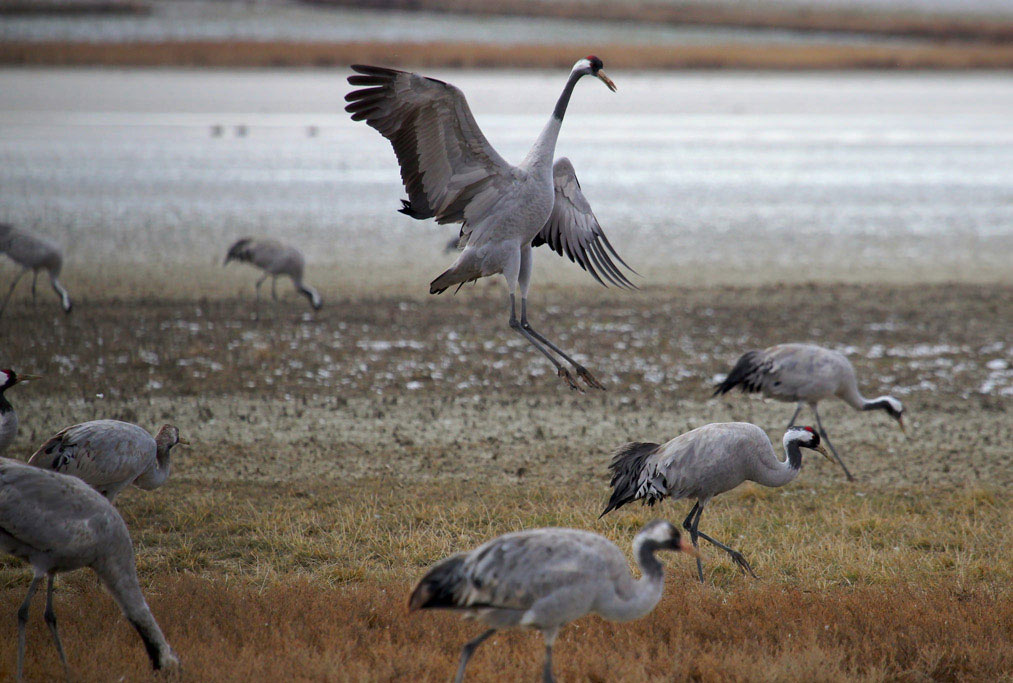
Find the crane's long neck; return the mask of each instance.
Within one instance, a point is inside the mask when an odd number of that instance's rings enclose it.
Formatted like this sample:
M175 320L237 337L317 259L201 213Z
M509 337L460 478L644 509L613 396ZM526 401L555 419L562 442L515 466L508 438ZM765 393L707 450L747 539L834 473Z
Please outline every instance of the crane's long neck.
M758 468L757 475L754 480L758 483L771 487L783 486L796 478L800 472L802 460L800 448L797 442L790 440L786 437L783 443L786 456L784 461L779 460L774 456L772 448L764 463L765 467Z
M597 610L600 615L612 621L628 621L640 618L652 611L662 597L664 584L664 569L655 554L658 545L653 541L638 535L633 542L634 555L642 572L641 578L635 581L630 578L628 584L628 590L617 592Z
M128 539L125 547L121 547L92 567L118 604L126 617L141 637L153 668L157 670L176 665L178 661L157 623L141 591L137 577L132 548Z
M0 452L3 452L14 440L17 434L18 428L18 416L2 390L0 390Z
M150 468L137 478L134 483L140 488L145 489L154 489L164 484L167 480L169 476L171 468L171 462L170 453L172 446L166 443L158 443L156 451L156 462L155 467Z
M556 144L563 119L574 88L578 80L583 76L584 72L574 69L570 74L553 110L552 115L525 159L521 166L529 168L538 168L542 167L551 169Z

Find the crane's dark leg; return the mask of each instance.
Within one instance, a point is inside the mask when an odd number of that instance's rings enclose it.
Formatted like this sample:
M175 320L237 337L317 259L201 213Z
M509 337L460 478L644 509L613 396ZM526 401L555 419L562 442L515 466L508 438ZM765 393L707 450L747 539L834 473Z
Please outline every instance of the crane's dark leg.
M520 326L567 361L574 369L578 377L584 381L590 387L604 390L605 388L585 367L578 363L571 357L537 331L533 329L527 319L526 305L527 301L526 297L522 297L521 314Z
M578 391L583 391L565 367L543 347L539 343L534 336L526 330L516 316L515 307L515 295L511 292L510 297L511 308L509 326L524 337L556 367L558 376L564 379L571 388Z
M36 574L31 581L27 594L17 613L18 625L18 644L17 667L17 680L21 682L23 675L23 668L26 640L26 626L29 615L30 605L31 601L35 594L44 574Z
M33 304L37 304L36 288L38 271L33 269L33 275L31 291Z
M703 507L701 506L693 523L693 527L691 533L693 537L698 536L725 551L729 554L731 558L744 573L748 573L754 578L758 578L751 568L749 564L741 553L699 531L698 528L699 522L702 515Z
M10 287L2 305L0 305L0 315L2 315L5 310L10 299L19 281L27 271L27 269L20 271L13 281Z
M552 664L552 649L559 629L558 627L543 631L545 642L545 658L543 666L543 683L554 683L553 669Z
M459 666L454 679L454 683L462 683L467 664L474 652L482 642L495 633L496 629L489 629L477 637L467 642L462 649Z
M843 459L839 455L835 447L834 447L821 423L820 417L817 408L816 404L811 404L811 407L816 419L821 438L826 442L834 456L846 474L848 481L854 481L854 478L844 463Z
M800 402L796 405L796 409L786 428L786 429L790 429L794 424L799 414L802 409L802 403Z
M698 512L700 506L699 499L693 507L683 522L682 526L690 535L694 548L698 548L698 535L692 523L693 518ZM702 562L699 556L696 559L699 580L702 584L704 581L702 570Z
M277 277L275 274L272 278L272 285L271 290L272 294L272 298L275 302L278 299L276 289L276 285Z
M64 670L65 678L69 680L70 676L69 669L57 628L57 623L53 606L54 582L55 574L49 573L48 578L46 606L44 614L45 621L50 630Z

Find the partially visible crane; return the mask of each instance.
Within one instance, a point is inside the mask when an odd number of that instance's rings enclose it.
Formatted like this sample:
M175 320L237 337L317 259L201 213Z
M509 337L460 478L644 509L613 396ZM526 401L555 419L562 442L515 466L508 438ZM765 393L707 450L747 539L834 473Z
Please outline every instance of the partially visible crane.
M22 268L12 283L3 303L0 307L0 315L2 315L21 277L30 270L33 274L32 291L33 303L36 299L36 283L39 272L43 270L47 272L52 287L60 298L61 306L65 313L71 313L72 303L67 291L58 279L63 263L62 253L58 245L46 238L17 229L8 224L0 224L0 253L6 254L11 260Z
M272 278L271 290L273 299L277 300L276 281L279 276L286 276L291 279L297 291L308 299L314 310L319 310L322 306L322 300L317 290L303 282L305 259L301 251L294 247L272 239L241 238L231 246L223 263L225 267L232 261L246 262L262 270L265 274L256 281L256 296L259 303L261 285L268 277Z
M819 401L833 397L839 398L858 411L881 410L897 421L902 430L906 432L903 417L904 408L899 400L891 396L882 396L868 400L859 392L854 368L844 355L832 350L810 344L791 343L773 346L763 350L754 350L744 353L714 392L715 396L725 394L737 385L745 392L762 392L765 397L786 402L797 402L797 407L787 427L793 426L804 404L808 404L815 416L820 435L827 444L850 481L855 480L835 448L822 424L817 407Z
M55 573L90 567L140 635L154 670L178 668L179 661L163 635L143 596L137 577L133 547L126 524L112 504L84 482L76 478L44 470L8 458L0 458L0 552L11 554L31 565L34 573L26 596L18 611L17 680L22 680L26 639L26 627L31 602L43 578L47 579L47 597L44 615L64 669L65 677L70 678L69 668L59 635L52 605Z

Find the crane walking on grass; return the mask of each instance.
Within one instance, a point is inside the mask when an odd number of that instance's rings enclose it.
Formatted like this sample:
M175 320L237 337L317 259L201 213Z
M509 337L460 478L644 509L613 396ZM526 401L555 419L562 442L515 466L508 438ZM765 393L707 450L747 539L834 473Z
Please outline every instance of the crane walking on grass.
M233 260L252 264L264 272L263 276L256 281L256 300L259 304L261 286L268 277L272 277L272 299L277 300L276 283L278 276L286 276L291 279L297 291L308 299L313 309L318 311L322 306L322 300L317 290L303 282L305 259L301 251L292 246L270 239L241 238L231 246L222 265L226 266Z
M27 374L17 374L12 368L0 370L0 455L13 443L16 438L19 426L19 420L16 412L6 396L6 391L18 383L31 380L40 379L40 376Z
M794 343L773 346L763 350L754 350L744 353L714 392L715 396L724 394L738 385L743 392L761 392L766 397L781 401L798 403L788 426L793 426L804 404L809 405L815 417L820 436L825 441L850 481L854 479L835 448L822 424L817 407L819 401L833 397L839 398L852 407L860 411L882 410L896 420L904 431L903 406L899 400L891 396L882 396L868 400L859 392L854 368L843 354L815 345Z
M664 444L632 442L623 445L615 451L610 465L612 494L601 516L638 499L650 506L665 498L679 499L692 498L697 501L682 524L696 548L700 537L727 552L740 569L756 578L755 574L741 553L699 531L700 516L711 497L734 488L747 480L771 487L783 486L797 477L802 463L800 447L811 449L830 459L812 427L791 427L782 438L786 457L783 462L777 458L772 443L762 429L750 423L712 423L683 434ZM702 562L698 556L697 565L699 580L703 582Z
M460 242L462 252L452 266L430 283L432 295L490 275L503 274L511 297L509 326L552 362L558 374L573 390L581 388L559 358L569 364L580 379L591 388L605 388L588 370L531 326L527 317L527 301L533 261L532 248L544 244L575 261L601 284L634 287L612 259L629 268L610 244L581 190L573 167L566 157L553 161L558 134L575 84L585 75L594 75L614 92L615 86L602 70L602 61L592 55L575 63L550 118L525 159L515 167L500 156L480 131L461 90L447 83L415 74L376 66L352 65L357 74L347 78L352 86L366 86L345 96L353 120L363 120L391 142L401 169L401 175L408 197L399 211L415 219L435 218L438 223L461 223ZM517 315L515 296L519 287L521 298L520 319Z
M22 679L26 639L26 627L31 601L44 577L48 579L44 617L53 639L67 678L70 676L53 609L54 574L86 567L91 567L141 637L154 670L178 667L178 660L161 631L142 594L136 573L134 552L126 525L112 504L79 479L43 470L6 458L0 458L0 552L11 554L33 566L34 575L25 598L18 611L17 680Z
M139 425L115 420L96 420L65 428L45 442L29 459L28 464L82 479L112 502L121 491L131 484L146 490L158 488L166 482L170 473L170 451L178 444L188 445L187 441L180 438L178 428L164 424L154 438Z
M464 618L477 620L489 626L488 630L464 645L454 683L461 683L468 662L477 647L497 630L515 627L540 629L545 639L544 681L552 681L552 647L559 630L565 624L592 612L612 621L628 621L640 618L653 610L662 596L664 579L663 566L654 554L660 550L684 551L695 555L696 550L682 539L678 530L666 521L656 520L646 524L633 540L633 553L643 575L638 581L632 578L625 557L616 545L598 534L568 528L543 528L507 534L496 538L471 551L457 554L438 563L422 578L411 594L409 605L411 611L422 609L448 609L460 612Z
M60 298L62 310L66 313L71 313L72 303L68 293L58 279L63 263L62 252L56 244L46 238L23 231L6 224L0 224L0 253L4 253L22 269L14 279L0 308L0 315L2 315L21 277L30 270L33 272L32 291L33 303L36 299L36 286L38 274L42 269L47 272L52 287Z

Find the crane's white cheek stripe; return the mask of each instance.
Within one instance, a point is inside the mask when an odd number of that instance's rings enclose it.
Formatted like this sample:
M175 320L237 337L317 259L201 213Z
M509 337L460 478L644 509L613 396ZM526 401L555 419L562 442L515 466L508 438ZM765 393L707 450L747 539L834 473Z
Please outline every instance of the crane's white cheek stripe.
M0 385L6 384L9 378L9 375L5 372L0 371Z

